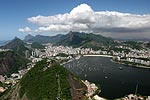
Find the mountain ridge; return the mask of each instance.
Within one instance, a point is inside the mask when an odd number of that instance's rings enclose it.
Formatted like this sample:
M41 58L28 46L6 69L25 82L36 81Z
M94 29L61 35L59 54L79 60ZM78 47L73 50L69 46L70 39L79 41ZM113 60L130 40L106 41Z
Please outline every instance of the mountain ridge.
M16 37L14 39L7 43L7 44L0 47L2 49L8 49L12 50L16 53L20 54L21 56L25 56L25 52L27 51L31 51L29 50L31 49L27 48L27 44L23 41L20 39Z
M15 38L5 45L1 46L0 48L3 49L9 49L8 51L4 51L0 52L0 74L11 74L18 71L18 69L25 68L27 63L29 62L29 61L26 56L26 55L30 55L29 51L31 51L26 47L26 43L25 43L20 39L16 37ZM29 54L26 54L27 53Z
M16 37L15 38L5 45L0 47L3 49L11 49L13 50L18 46L26 44L20 39Z
M63 35L59 34L55 36L46 36L38 35L34 37L30 38L30 41L26 41L29 40L25 37L24 41L27 42L33 42L37 41L35 42L46 43L51 43L55 45L63 45L67 46L80 47L93 47L92 45L100 47L100 46L105 45L109 45L114 43L114 39L102 36L103 35L99 35L91 33L77 32L70 31L68 34Z
M61 34L57 34L59 35L52 36L48 36L38 35L34 36L30 35L25 36L24 41L27 42L31 42L29 43L35 42L39 42L44 44L45 43L55 43L60 40L61 40L62 37L63 39L63 35Z

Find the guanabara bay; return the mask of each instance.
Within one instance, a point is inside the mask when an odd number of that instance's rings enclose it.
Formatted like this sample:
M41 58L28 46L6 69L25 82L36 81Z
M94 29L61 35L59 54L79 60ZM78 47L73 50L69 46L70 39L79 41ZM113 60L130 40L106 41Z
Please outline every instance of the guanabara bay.
M22 0L1 0L0 3L0 27L1 25L0 32L0 100L150 100L150 21L150 2L145 0L138 1L128 0L124 1L104 0L65 0L67 1L59 0L32 0L28 1Z

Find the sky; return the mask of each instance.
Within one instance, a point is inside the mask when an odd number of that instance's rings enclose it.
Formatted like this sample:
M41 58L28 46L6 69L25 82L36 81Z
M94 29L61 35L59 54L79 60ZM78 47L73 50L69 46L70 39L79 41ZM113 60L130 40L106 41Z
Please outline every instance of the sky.
M117 38L150 38L150 0L0 0L0 40L8 40L12 39L16 36L23 39L25 35L29 34L36 35L38 34L51 36L57 34L64 34L70 31L77 31L82 32L99 34L110 37Z

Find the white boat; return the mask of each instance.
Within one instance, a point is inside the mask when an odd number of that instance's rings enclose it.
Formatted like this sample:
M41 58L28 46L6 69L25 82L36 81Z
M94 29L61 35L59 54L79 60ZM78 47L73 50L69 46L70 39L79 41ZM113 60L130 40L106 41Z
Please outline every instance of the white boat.
M123 70L123 68L122 67L118 67L118 69Z

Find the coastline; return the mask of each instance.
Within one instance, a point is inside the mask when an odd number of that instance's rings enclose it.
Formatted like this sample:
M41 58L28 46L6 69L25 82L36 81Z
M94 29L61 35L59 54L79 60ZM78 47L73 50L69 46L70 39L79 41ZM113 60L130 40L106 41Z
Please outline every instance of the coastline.
M150 69L150 67L139 65L126 64L122 62L116 61L115 62L112 58L111 60L112 62L124 65L128 65L132 67L141 68Z
M123 62L117 61L113 61L115 60L111 59L112 62L124 65L128 65L134 67L141 68L150 69L150 67L145 66L141 65L136 65L130 64L126 64ZM87 56L91 57L89 56L93 57L95 56L99 57L97 56L102 57L106 57L113 58L115 56L107 55L82 55L86 57L86 56L89 57Z
M132 67L141 68L150 69L150 67L145 66L141 65L136 65L130 64L126 64L123 62L118 61L114 61L113 58L115 56L107 55L83 55L83 57L107 57L112 59L110 60L114 63L116 63L124 65L128 65ZM63 65L72 61L76 59L80 59L80 57L78 58L79 57L72 59L71 59L68 61L61 64Z

